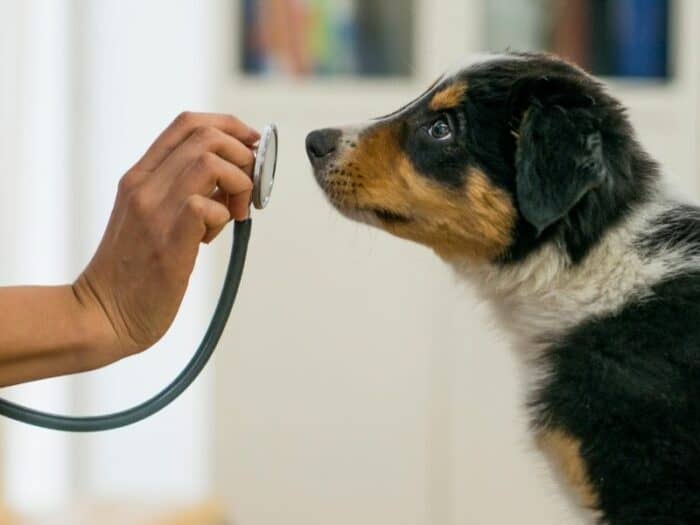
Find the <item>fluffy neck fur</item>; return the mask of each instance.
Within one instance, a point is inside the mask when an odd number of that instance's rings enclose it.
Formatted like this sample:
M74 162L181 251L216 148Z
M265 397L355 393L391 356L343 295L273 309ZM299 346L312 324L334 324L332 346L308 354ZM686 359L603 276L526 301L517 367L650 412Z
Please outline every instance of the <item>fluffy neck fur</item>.
M582 261L573 264L563 248L554 242L547 243L520 263L509 265L488 264L475 267L466 263L452 262L456 272L473 283L480 294L494 305L500 322L515 338L518 347L528 354L551 341L571 327L587 318L615 312L631 299L643 297L649 293L652 285L669 276L697 263L688 259L681 249L662 249L653 257L647 257L639 247L639 240L648 235L656 218L679 205L659 189L654 200L639 205L636 211L608 230Z

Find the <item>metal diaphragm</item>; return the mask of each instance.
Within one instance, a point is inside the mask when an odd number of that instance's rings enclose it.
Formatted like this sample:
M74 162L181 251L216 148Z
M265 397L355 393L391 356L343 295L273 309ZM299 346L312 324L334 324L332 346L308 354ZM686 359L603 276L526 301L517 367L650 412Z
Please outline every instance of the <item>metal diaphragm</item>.
M253 180L254 186L252 200L256 209L264 209L269 203L274 184L277 161L278 145L278 133L277 126L273 124L269 124L263 130L261 139L258 146L255 165L253 173Z

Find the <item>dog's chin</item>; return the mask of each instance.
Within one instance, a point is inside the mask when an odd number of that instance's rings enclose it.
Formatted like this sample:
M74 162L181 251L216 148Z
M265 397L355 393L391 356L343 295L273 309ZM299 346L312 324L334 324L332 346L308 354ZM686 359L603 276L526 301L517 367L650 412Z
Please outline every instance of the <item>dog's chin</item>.
M381 207L352 207L335 203L330 199L335 209L345 217L353 221L384 229L390 229L391 226L400 225L404 225L412 222L412 218Z
M346 218L359 223L374 227L381 228L382 224L376 215L369 211L352 208L335 206L338 212Z

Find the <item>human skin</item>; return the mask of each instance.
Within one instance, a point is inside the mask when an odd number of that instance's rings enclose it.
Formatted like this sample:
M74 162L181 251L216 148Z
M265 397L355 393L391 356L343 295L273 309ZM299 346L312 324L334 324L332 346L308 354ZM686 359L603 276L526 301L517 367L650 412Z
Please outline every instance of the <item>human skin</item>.
M113 210L100 245L86 268L72 284L48 287L30 286L0 288L0 386L96 369L150 348L164 335L171 325L180 306L201 244L213 241L230 220L242 220L248 216L252 187L251 175L255 159L254 148L260 137L256 131L233 116L185 112L178 116L120 181Z

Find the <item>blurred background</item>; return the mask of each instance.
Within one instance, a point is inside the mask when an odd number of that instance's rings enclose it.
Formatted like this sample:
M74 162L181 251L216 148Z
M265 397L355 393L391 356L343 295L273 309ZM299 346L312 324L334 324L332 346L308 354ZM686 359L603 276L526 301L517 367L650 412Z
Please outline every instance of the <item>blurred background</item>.
M161 414L137 426L102 435L68 436L0 421L0 524L31 523L306 525L440 525L507 523L557 524L581 522L565 506L529 439L517 360L490 321L488 310L429 251L344 220L329 208L314 182L304 154L304 137L310 129L382 115L416 97L441 71L488 51L551 49L604 77L613 92L625 101L644 145L662 162L669 177L687 196L698 194L699 2L685 0L0 0L0 239L0 284L63 283L73 280L95 249L110 213L118 179L176 114L185 109L230 112L259 127L272 120L280 125L281 145L277 185L270 208L256 216L247 272L236 308L213 365L188 393ZM155 349L102 371L3 390L2 394L37 407L69 413L92 414L127 407L156 392L180 370L198 342L210 317L227 260L231 232L203 250L182 310L168 336Z

